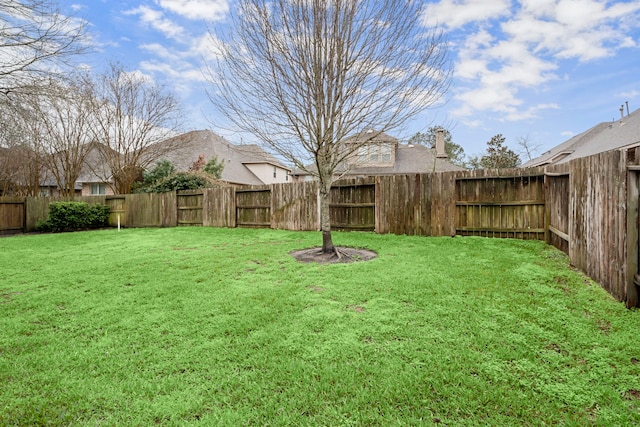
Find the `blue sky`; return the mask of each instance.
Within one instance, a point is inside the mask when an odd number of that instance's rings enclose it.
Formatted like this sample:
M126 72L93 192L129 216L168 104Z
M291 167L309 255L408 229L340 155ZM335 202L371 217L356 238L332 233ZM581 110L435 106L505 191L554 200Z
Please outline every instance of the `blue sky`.
M467 155L481 154L492 136L501 132L511 148L519 152L518 140L525 137L540 153L601 122L620 119L619 107L628 101L630 112L640 108L640 1L570 0L429 0L422 21L426 28L437 22L446 30L455 74L446 102L438 108L429 110L411 122L401 139L436 124L443 124L452 132L454 142L462 145ZM204 92L206 81L202 74L203 58L213 60L209 47L208 27L223 26L234 2L225 0L67 0L66 8L88 23L91 36L98 49L97 53L85 59L88 66L99 70L110 61L119 61L132 70L137 70L174 89L183 103L186 114L185 130L210 129L236 143L241 143L239 135L228 132L215 114Z

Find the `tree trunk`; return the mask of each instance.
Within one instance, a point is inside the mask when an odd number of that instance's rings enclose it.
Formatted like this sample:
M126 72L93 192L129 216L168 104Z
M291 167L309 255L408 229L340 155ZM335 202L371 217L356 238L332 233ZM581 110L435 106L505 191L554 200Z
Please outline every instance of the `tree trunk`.
M329 202L330 196L331 182L326 183L321 181L319 186L320 206L320 223L322 234L322 241L323 239L322 250L323 254L335 253L336 249L332 241L330 217L330 207Z

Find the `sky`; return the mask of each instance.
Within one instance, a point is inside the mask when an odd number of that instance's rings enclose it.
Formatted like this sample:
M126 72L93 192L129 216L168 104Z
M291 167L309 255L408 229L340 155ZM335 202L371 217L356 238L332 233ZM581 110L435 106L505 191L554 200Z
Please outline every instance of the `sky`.
M502 133L508 146L528 159L519 141L527 140L528 148L539 154L600 123L621 119L620 106L632 112L640 107L640 1L572 0L427 0L421 21L426 30L437 24L446 32L453 69L452 84L442 103L416 117L398 137L402 141L417 132L425 132L430 126L441 125L450 130L454 142L462 146L468 156L481 155L492 136ZM209 28L224 29L235 2L227 0L68 0L61 7L85 21L96 52L84 59L86 65L99 71L110 62L121 62L128 70L141 72L175 91L182 103L185 113L184 130L209 129L225 137L232 143L254 143L250 137L231 132L216 114L205 92L207 80L203 72L204 63L213 60Z

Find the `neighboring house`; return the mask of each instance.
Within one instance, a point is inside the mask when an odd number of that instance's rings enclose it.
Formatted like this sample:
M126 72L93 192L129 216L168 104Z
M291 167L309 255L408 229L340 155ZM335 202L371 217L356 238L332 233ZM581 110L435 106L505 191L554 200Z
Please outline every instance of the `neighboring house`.
M81 173L78 177L76 184L76 188L80 188L80 196L103 195L114 195L111 173L108 166L105 161L100 149L98 148L97 143L91 143L91 146L85 158L84 166Z
M371 130L352 136L346 140L344 144L361 144L363 140L369 141L358 148L348 160L338 167L336 174L340 177L359 177L383 175L417 174L447 171L460 171L465 169L449 162L444 151L444 139L440 141L438 145L439 149L432 149L422 145L403 144L399 143L398 139L383 132ZM298 181L315 179L309 171L298 169L293 172L294 179ZM311 165L307 170L316 170Z
M196 161L202 156L206 162L216 155L219 162L225 162L221 180L232 184L245 185L257 185L289 182L291 170L257 145L235 145L230 143L222 137L209 130L192 131L172 138L159 144L174 144L177 148L162 158L170 161L175 165L177 170L184 171L189 170Z
M588 156L607 151L640 145L640 108L616 121L601 123L582 133L577 135L546 152L540 156L525 163L520 167L532 167L564 163L574 159Z

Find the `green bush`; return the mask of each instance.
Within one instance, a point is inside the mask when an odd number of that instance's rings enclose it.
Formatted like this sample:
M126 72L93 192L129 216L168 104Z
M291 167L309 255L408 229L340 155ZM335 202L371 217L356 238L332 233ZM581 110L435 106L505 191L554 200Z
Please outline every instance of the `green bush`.
M186 190L215 187L220 185L219 181L208 174L196 172L178 172L159 180L149 186L142 189L142 192L151 193L160 193L174 191Z
M151 187L157 182L170 176L175 173L176 169L173 163L168 160L162 160L156 163L155 167L148 171L143 172L143 181L134 183L132 190L133 193L141 193L150 192L149 189Z
M54 202L49 205L49 216L46 221L40 221L36 226L37 231L57 232L81 230L99 228L107 226L110 209L108 206L96 204L90 205L84 202Z

